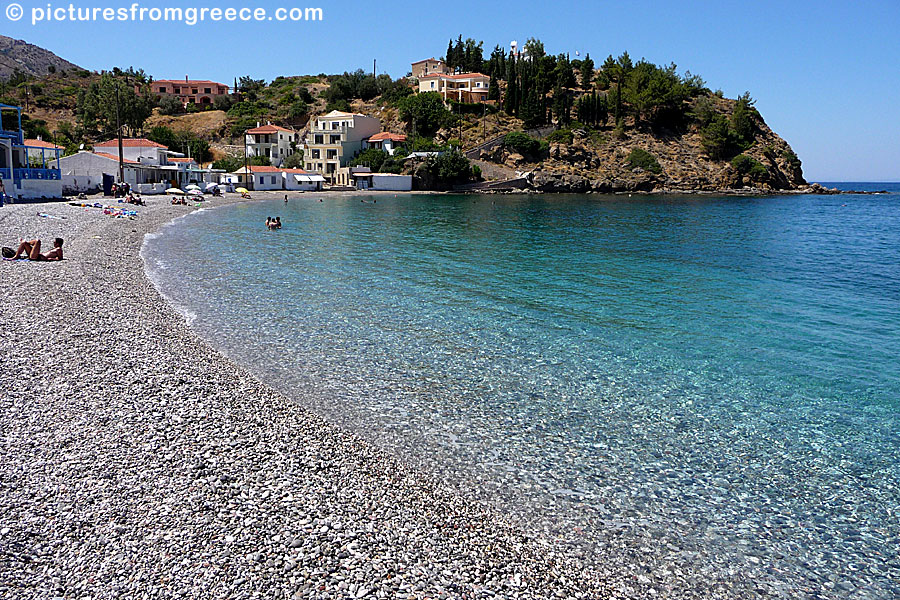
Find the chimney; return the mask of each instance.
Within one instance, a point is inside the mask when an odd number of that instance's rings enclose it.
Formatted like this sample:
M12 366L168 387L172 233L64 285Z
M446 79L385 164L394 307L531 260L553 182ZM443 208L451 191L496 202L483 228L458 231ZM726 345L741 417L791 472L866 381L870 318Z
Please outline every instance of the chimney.
M185 78L185 83L187 84L189 82L188 75L186 75Z

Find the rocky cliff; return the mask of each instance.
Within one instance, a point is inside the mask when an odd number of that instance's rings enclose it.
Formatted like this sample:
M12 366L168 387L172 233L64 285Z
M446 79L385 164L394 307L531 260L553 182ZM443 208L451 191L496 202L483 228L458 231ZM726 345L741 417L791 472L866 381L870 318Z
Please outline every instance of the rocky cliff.
M17 71L29 76L42 77L48 73L51 66L60 71L80 68L49 51L23 41L0 35L0 80L6 80Z
M480 152L478 159L507 167L521 173L529 173L532 186L541 192L660 192L685 193L730 191L759 192L794 191L808 188L798 159L788 143L771 130L759 114L753 111L754 135L752 142L724 157L711 157L704 144L704 137L700 123L688 123L679 131L660 132L632 126L616 129L611 127L599 129L572 128L570 141L552 141L562 136L550 136L542 154L530 160L504 145ZM644 151L657 161L652 169L636 166L629 159L633 151ZM716 110L727 118L734 111L735 100L717 98ZM752 161L744 159L747 165L762 165L750 173L733 163L734 156L748 156Z

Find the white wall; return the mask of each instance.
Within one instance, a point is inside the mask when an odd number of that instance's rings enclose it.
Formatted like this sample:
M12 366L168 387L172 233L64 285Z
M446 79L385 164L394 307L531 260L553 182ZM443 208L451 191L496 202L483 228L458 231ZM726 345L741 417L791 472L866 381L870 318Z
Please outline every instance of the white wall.
M140 194L145 195L164 194L166 189L169 187L167 183L157 183L153 184L139 184L134 187L135 191Z
M370 189L376 190L399 191L412 191L412 175L406 175L386 174L374 173L372 179L372 186Z
M81 151L76 154L60 158L60 169L63 175L90 176L102 182L102 177L104 173L112 175L118 180L118 162L95 154L88 151ZM125 165L124 174L125 181L133 186L137 184L137 178L136 169Z
M93 193L102 190L102 176L98 177L86 175L70 175L62 174L62 184L63 194L68 195L74 195L80 193Z
M277 172L267 173L253 173L254 190L278 190L283 189L281 173Z
M25 199L50 198L62 198L62 180L28 180L22 179L16 194Z

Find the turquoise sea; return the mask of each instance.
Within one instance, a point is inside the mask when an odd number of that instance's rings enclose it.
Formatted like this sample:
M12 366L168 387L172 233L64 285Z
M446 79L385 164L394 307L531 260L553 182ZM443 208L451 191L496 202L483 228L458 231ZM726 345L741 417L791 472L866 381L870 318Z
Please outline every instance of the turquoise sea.
M335 196L310 193L195 212L148 236L142 252L150 278L199 333L224 353L306 406L522 520L525 525L571 544L601 573L621 574L668 597L899 598L900 579L900 184L840 184L852 189L889 189L890 194L735 198L663 196ZM278 215L286 225L278 232L264 230L265 217Z

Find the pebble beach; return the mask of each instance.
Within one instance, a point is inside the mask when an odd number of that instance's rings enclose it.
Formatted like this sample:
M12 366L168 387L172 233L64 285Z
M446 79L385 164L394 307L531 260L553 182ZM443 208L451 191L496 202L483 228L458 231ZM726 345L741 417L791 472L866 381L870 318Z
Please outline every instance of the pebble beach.
M600 582L565 546L539 535L450 488L435 475L417 470L287 399L208 346L162 298L146 276L139 253L145 235L197 207L171 206L167 197L155 197L132 218L112 218L101 211L59 203L7 205L0 209L0 244L14 247L19 238L65 238L64 262L3 261L0 265L0 514L0 597L13 599L190 598L571 598L638 597L628 580ZM232 195L204 203L214 205L241 201Z

